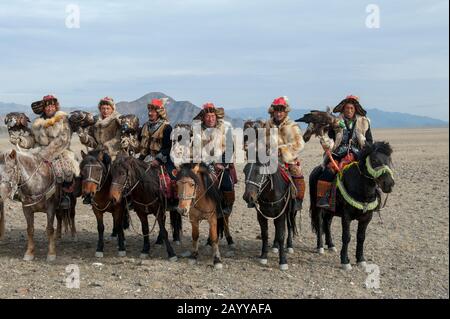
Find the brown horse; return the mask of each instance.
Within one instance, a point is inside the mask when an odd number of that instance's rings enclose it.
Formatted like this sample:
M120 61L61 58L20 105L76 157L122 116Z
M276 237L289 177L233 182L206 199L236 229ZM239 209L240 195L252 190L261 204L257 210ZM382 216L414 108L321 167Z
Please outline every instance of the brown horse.
M24 215L26 219L28 240L27 249L23 259L29 261L33 260L35 255L34 232L34 213L39 212L45 212L47 216L47 222L46 231L48 239L48 250L47 261L54 261L56 258L56 248L55 241L54 220L60 201L59 195L60 191L50 164L40 159L38 155L30 153L19 153L13 150L11 152L0 154L0 169L1 173L0 190L0 202L7 198L11 198L17 189L19 191ZM4 216L1 221L4 222Z
M125 204L123 201L113 202L110 197L110 189L112 181L111 170L111 157L103 150L94 150L86 154L82 151L82 155L83 159L80 165L81 179L82 184L81 191L84 198L83 203L92 205L93 210L97 220L98 240L95 256L102 259L104 252L104 228L103 216L105 212L111 213L113 217L113 233L117 234L118 246L118 256L122 257L126 256L126 251L124 233L124 227L126 216L127 218Z
M141 258L148 257L150 249L148 215L153 214L158 223L162 240L165 244L168 255L170 261L177 261L177 257L168 239L168 233L165 227L165 221L166 217L165 212L166 208L165 201L159 186L159 175L158 168L149 166L145 163L131 156L118 156L114 162L111 169L112 175L112 180L110 188L110 197L113 203L130 200L141 222L144 240L144 244L141 253Z
M201 220L207 220L209 224L209 237L211 241L213 252L213 261L215 269L222 269L222 265L218 242L217 221L217 209L220 209L220 204L221 200L217 189L214 185L205 166L201 164L182 164L177 175L177 182L179 202L177 210L182 215L188 215L192 226L192 251L189 257L192 264L196 263L198 255L199 224Z

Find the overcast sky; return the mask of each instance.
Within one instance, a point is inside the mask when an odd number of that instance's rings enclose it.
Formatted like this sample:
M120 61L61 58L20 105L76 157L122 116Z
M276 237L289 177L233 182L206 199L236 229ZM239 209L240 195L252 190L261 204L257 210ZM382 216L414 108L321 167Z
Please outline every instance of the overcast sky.
M448 120L449 86L449 2L428 0L365 1L357 0L328 1L268 0L169 0L99 1L1 0L0 5L0 101L28 104L51 92L58 96L63 106L94 106L101 97L108 95L119 101L132 101L151 91L163 92L178 100L188 100L198 105L210 100L225 108L266 107L276 96L287 95L295 108L323 108L335 105L349 93L360 95L363 106L390 111L406 112ZM80 9L80 28L66 28L67 4L77 4ZM380 28L368 28L366 7L370 4L378 5L380 12Z

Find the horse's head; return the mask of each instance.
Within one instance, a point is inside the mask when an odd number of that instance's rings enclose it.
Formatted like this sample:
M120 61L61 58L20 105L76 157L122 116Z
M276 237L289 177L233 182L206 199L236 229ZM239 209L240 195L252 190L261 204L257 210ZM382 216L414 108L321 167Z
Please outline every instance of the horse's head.
M18 154L15 150L11 150L13 151L2 153L0 155L0 201L10 198L17 188L18 181L17 164L17 158Z
M111 160L110 156L103 150L95 150L85 154L82 150L82 156L83 158L80 164L80 172L82 183L82 196L87 197L94 196L101 188L107 177Z
M110 198L114 204L121 201L123 194L126 190L129 185L129 173L131 169L129 164L127 160L131 157L125 156L118 156L114 162L111 167L111 177L112 179L110 189Z
M247 163L244 168L245 180L245 190L243 195L243 199L247 202L249 208L254 207L254 206L258 199L259 194L261 193L264 187L269 180L269 174L260 173L265 169L266 166L258 162L254 163Z
M189 211L193 201L196 197L197 193L197 188L199 184L199 180L198 175L200 168L199 164L186 163L181 165L177 173L177 189L179 201L176 209L179 214L186 215Z
M365 175L375 180L376 183L384 193L391 193L395 184L393 176L392 163L391 155L393 151L388 142L376 142L374 144L368 145L364 148L360 157L360 165Z

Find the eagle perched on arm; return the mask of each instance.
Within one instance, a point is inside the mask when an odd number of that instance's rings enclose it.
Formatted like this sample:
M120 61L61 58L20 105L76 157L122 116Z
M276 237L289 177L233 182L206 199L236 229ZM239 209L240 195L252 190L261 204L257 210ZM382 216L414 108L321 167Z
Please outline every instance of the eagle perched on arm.
M327 133L329 129L334 129L340 127L340 121L338 117L333 116L329 107L328 106L327 111L323 111L313 110L305 114L300 118L294 121L299 122L307 123L308 127L303 136L305 142L309 141L309 140L313 134L317 137L322 137Z

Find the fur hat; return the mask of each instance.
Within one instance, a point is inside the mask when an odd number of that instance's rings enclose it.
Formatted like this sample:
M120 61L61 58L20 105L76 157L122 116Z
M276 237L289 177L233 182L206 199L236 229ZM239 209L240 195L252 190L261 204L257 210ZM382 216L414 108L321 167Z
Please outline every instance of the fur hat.
M39 115L43 114L45 106L53 104L57 105L56 106L56 111L60 111L60 107L58 99L53 95L50 94L43 97L42 100L35 102L32 103L31 107L34 113Z
M287 96L283 96L275 99L274 100L268 110L268 113L272 115L275 110L285 111L286 112L290 112L291 110L288 100Z
M365 117L367 113L361 105L359 101L359 97L354 95L349 95L339 103L333 110L334 113L342 113L344 110L345 105L349 103L355 106L355 113Z
M153 109L158 113L159 117L163 119L164 120L168 120L167 112L165 106L166 106L168 102L168 98L162 98L158 99L153 99L149 102L147 106L148 110Z
M101 99L98 105L99 110L101 106L104 105L108 105L112 107L113 111L116 111L116 106L114 101L113 98L109 97L105 97Z
M212 102L208 102L204 104L201 111L192 119L195 120L203 120L204 115L207 113L215 113L217 118L217 120L222 120L224 117L224 109L220 107L216 107Z

